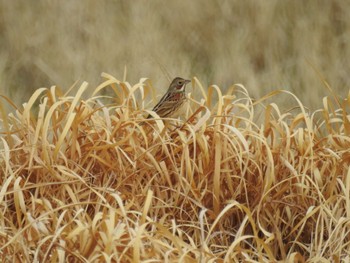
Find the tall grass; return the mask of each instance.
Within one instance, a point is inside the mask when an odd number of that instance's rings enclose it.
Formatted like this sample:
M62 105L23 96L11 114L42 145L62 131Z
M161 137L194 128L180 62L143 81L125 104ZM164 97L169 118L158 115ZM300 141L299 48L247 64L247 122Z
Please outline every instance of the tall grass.
M225 93L217 86L211 86L207 89L195 78L191 81L203 99L195 101L190 93L186 113L181 120L144 119L147 113L144 101L153 88L146 78L133 85L103 73L105 80L86 99L82 99L89 85L85 82L63 94L55 86L36 90L26 104L2 116L0 199L2 213L0 219L0 256L3 262L13 261L22 262L135 262L139 261L166 262L274 262L279 260L289 262L320 262L324 261L345 262L349 260L350 177L349 162L349 98L323 98L323 108L309 112L294 94L281 90L254 101L242 85L234 85ZM281 111L280 106L266 100L284 95L299 105L290 111ZM100 96L106 88L114 93L113 97Z

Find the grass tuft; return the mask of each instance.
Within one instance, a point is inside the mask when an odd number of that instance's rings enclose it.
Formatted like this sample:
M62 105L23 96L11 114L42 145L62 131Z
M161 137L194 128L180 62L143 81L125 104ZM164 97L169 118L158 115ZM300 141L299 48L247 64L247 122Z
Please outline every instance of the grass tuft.
M262 262L286 261L291 262L319 262L325 260L348 260L350 252L349 220L350 216L349 119L349 98L323 99L323 108L310 112L293 93L278 90L254 102L243 85L234 85L224 95L218 86L210 86L207 91L196 77L191 83L203 94L200 102L190 96L183 120L144 119L150 112L146 110L145 99L152 90L150 82L144 78L133 86L104 73L105 81L99 85L88 99L84 99L88 84L84 83L79 87L74 87L62 95L55 87L38 89L24 105L18 108L6 98L2 97L14 107L14 112L7 115L1 107L0 205L3 212L0 218L0 257L2 261L37 262L94 262L134 262L152 259L157 262L237 262L241 261ZM288 96L298 107L283 113L277 104L267 101L278 96ZM111 89L114 93L113 98L99 95L103 89Z

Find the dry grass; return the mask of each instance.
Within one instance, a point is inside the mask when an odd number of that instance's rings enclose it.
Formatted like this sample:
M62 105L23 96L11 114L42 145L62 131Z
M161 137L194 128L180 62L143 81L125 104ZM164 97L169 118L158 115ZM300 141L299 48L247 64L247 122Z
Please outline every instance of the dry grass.
M350 126L348 115L350 99L324 98L322 109L310 113L292 93L280 91L254 102L243 86L236 85L223 94L218 86L210 87L207 93L196 77L191 83L202 93L203 101L189 104L185 121L164 127L162 120L153 120L141 125L145 115L144 103L146 95L154 89L145 78L133 86L104 73L105 80L86 101L82 99L87 82L63 95L56 87L38 89L24 105L7 116L2 110L0 201L2 213L0 220L0 258L5 262L133 262L141 261L156 262L274 262L280 260L286 262L337 262L350 260L350 199L349 140ZM284 94L300 105L291 112L281 112L278 105L266 102L267 98ZM116 98L99 97L103 89L112 89Z

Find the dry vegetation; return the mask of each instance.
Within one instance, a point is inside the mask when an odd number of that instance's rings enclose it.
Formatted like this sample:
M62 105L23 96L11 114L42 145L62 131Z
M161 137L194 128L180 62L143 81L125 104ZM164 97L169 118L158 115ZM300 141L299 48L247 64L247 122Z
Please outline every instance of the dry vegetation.
M232 86L224 95L216 85L205 89L195 77L191 83L202 95L202 101L192 100L182 121L171 122L165 126L162 120L151 120L141 125L147 112L144 106L145 97L154 89L146 78L133 86L104 73L106 80L94 90L89 99L81 99L87 88L86 82L62 95L57 88L38 89L27 102L7 116L2 110L2 125L0 173L0 203L2 213L0 219L0 257L3 262L163 262L282 262L348 262L350 250L350 190L349 149L350 143L349 98L323 98L323 108L310 113L292 92L280 91L254 102L242 85ZM267 98L285 96L299 104L293 111L282 112L276 103L267 103ZM114 91L113 98L99 96L105 88Z
M0 0L0 207L0 262L264 262L350 262L350 164L349 71L350 2L341 0L289 1L162 1L97 1L93 0L64 2L57 0L8 1ZM193 77L190 103L182 120L144 120L152 105L146 103L152 93L155 102L155 86L163 94L167 71L172 76ZM103 74L105 81L99 85L99 73L106 71L118 76L126 66L129 71L120 81L108 74ZM78 82L70 88L66 88L78 79L90 82ZM230 87L233 82L245 84ZM138 76L148 76L152 81Z

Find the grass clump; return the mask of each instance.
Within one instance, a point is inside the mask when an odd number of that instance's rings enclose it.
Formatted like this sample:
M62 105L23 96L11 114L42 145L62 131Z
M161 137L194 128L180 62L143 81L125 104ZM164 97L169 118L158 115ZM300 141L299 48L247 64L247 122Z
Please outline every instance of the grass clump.
M280 91L254 102L242 85L236 85L223 94L218 86L209 87L207 93L196 77L191 83L201 91L203 99L198 102L189 96L189 102L183 120L167 122L158 119L146 120L145 97L153 88L145 78L133 86L103 73L106 79L87 100L82 98L88 83L83 83L76 91L75 95L61 94L55 87L38 89L22 107L7 115L2 113L2 126L0 172L0 204L3 212L0 221L0 256L3 261L37 262L91 262L95 261L118 262L133 262L151 260L155 262L230 262L234 261L269 262L281 261L296 262L318 262L332 259L336 262L349 260L350 176L349 164L350 128L348 116L349 99L323 100L323 108L310 113L292 93ZM297 102L298 107L288 112L281 112L277 104L267 103L267 99L284 94ZM116 92L113 98L98 96L100 91L109 88Z

